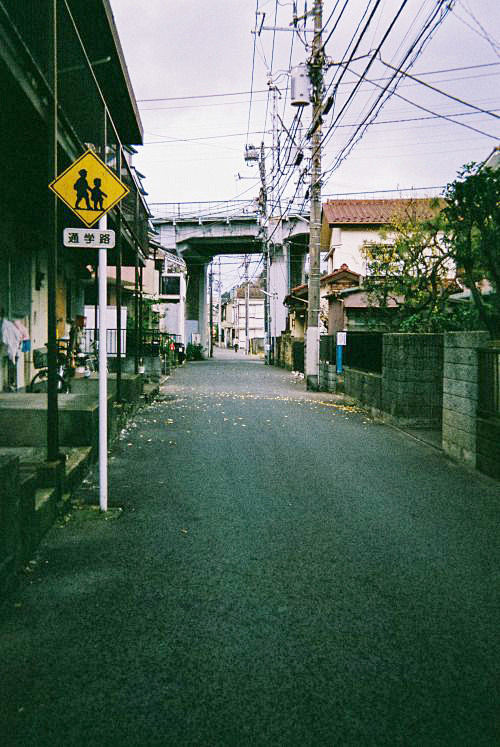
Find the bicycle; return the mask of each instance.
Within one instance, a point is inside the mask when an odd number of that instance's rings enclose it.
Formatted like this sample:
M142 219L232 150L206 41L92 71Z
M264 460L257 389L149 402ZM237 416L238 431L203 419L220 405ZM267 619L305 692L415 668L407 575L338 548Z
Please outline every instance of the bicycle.
M72 364L72 352L69 340L57 340L57 353L58 367L56 375L57 379L57 389L58 393L67 393L71 391L70 380L74 374L74 368ZM31 393L46 393L48 390L48 351L46 347L34 351L33 358L35 368L39 369L31 381L28 390Z
M84 369L84 377L89 378L93 373L97 373L99 370L99 361L98 344L97 340L93 340L90 344L90 350L86 353L82 353L78 354L78 357L81 357Z

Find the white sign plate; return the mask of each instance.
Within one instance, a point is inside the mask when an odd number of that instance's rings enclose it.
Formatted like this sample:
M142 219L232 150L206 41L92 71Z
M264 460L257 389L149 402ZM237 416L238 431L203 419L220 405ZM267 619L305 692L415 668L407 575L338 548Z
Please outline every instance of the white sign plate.
M100 249L113 248L115 245L115 230L104 230L81 228L65 228L63 231L63 243L65 247L84 248L91 248Z
M346 332L337 332L337 346L346 346Z

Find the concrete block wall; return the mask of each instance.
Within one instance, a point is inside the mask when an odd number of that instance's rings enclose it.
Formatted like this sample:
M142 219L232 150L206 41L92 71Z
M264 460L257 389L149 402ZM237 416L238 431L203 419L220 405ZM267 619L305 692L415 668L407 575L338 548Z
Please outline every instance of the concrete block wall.
M487 343L489 338L487 332L475 331L471 332L450 332L444 334L443 400L442 421L442 445L444 452L454 459L465 462L474 467L477 467L477 426L478 388L478 358L477 349Z
M442 412L443 342L443 334L421 333L413 334L391 333L383 336L383 365L381 407L387 420L392 421L400 425L416 427L437 427L441 426Z
M355 399L375 416L381 415L382 390L382 375L374 373L362 371L348 367L344 368L344 390L346 394Z
M288 370L292 370L293 366L293 341L291 336L288 332L287 334L282 334L280 338L280 353L278 361L277 359L277 364L288 369Z
M320 361L319 366L319 387L321 391L336 392L338 388L338 378L336 370L336 365L329 363Z

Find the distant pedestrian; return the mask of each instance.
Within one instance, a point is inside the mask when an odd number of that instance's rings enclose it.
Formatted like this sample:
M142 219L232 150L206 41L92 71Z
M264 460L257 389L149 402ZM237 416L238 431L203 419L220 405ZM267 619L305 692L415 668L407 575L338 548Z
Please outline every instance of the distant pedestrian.
M238 342L236 339L233 344L233 348L236 353L238 352L238 346L239 348Z

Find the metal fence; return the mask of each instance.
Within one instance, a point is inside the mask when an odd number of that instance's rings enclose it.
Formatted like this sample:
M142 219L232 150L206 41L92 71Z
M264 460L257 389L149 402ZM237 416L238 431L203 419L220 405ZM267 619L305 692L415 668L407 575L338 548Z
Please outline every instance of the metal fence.
M482 349L478 350L479 375L479 391L478 414L484 417L491 417L500 418L500 349L491 348L493 349Z
M356 332L347 332L346 345L343 349L343 365L367 372L378 373L382 373L382 350L383 332L374 332L358 331ZM336 335L326 335L320 337L320 360L332 364L336 362Z
M98 342L99 338L99 330L88 328L84 328L82 331L82 337L80 345L81 351L87 354L93 352L94 352L94 343ZM117 356L117 329L107 329L106 340L106 351L108 356ZM124 328L121 332L121 354L123 358L127 353L127 342L126 331Z
M177 346L180 341L180 335L163 332L157 330L147 329L142 331L137 342L138 349L137 354L141 357L155 357L168 351L171 345ZM127 330L127 351L129 356L135 356L136 352L136 337L134 328Z
M138 347L140 356L156 356L163 352L172 344L177 345L180 341L180 335L162 332L157 330L145 329L139 334ZM136 348L136 338L134 329L121 329L121 353L122 357L128 356L134 357ZM81 351L85 353L90 353L94 352L94 343L99 342L99 330L88 328L84 328L82 332L82 336L80 347ZM107 329L106 342L106 350L108 356L117 356L117 329Z

